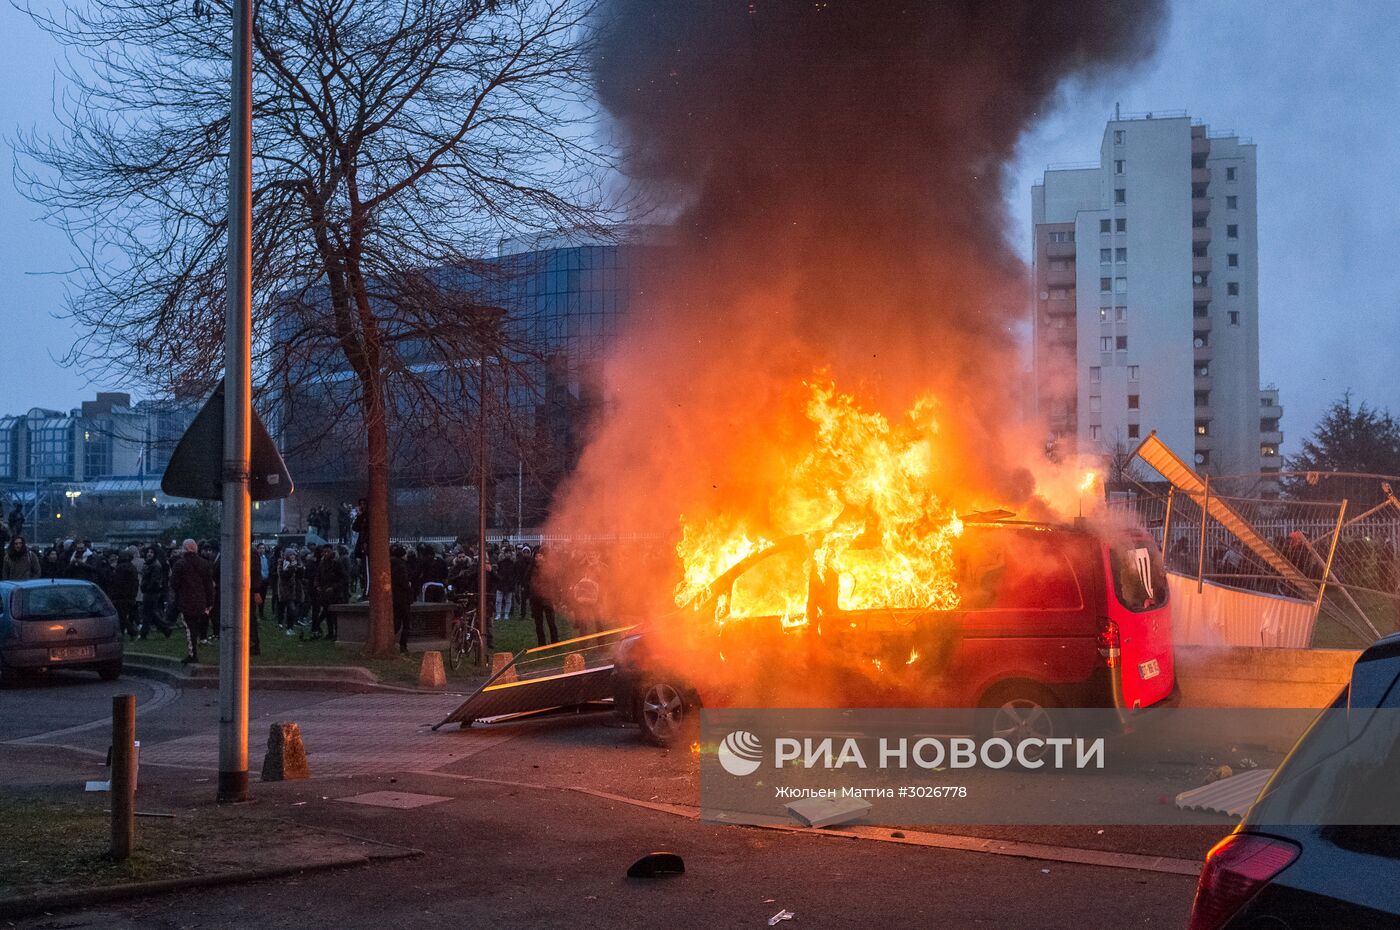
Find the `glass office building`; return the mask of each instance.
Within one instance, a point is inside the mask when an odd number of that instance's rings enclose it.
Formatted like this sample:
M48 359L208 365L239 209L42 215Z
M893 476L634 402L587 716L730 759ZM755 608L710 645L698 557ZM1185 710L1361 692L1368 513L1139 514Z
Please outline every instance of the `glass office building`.
M558 480L578 458L587 422L602 408L595 375L638 297L640 275L656 246L628 242L603 244L567 244L507 251L469 272L443 268L436 283L441 290L460 291L475 304L500 307L523 354L508 390L493 384L487 402L499 389L505 395L515 436L528 431L535 451L522 453L512 443L493 436L492 468L511 489L513 522L538 517ZM280 443L301 493L297 509L359 497L365 471L363 435L358 429L354 378L335 349L338 364L292 372L276 413ZM474 484L476 387L471 383L455 405L462 411L451 436L444 436L439 420L429 429L414 429L426 421L412 392L396 395L391 382L391 403L396 411L390 428L395 491L426 486L464 486ZM421 384L434 385L434 358L401 344L398 351L412 365ZM276 330L284 339L296 324L282 320ZM449 365L459 385L463 365ZM451 396L453 389L444 384L438 396Z

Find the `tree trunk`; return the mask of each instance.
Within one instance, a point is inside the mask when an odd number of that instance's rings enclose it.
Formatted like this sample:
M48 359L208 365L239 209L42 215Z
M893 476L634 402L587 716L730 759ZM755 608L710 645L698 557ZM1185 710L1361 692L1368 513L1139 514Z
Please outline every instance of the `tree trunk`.
M372 657L392 657L395 653L395 645L389 545L390 487L389 447L382 386L365 384L364 388L367 441L367 498L368 514L367 533L369 623L364 655Z

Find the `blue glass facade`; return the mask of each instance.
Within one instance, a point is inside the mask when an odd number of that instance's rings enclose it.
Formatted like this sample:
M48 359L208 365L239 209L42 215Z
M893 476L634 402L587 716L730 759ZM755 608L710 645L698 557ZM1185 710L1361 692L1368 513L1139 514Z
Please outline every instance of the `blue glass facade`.
M444 269L437 282L440 289L463 292L474 303L501 307L527 357L522 364L529 377L511 384L509 397L514 429L529 423L533 436L550 450L536 461L517 462L517 454L498 449L502 470L507 463L513 480L518 470L563 472L577 458L585 421L597 410L592 374L610 349L638 293L638 274L652 247L636 244L566 246L505 254L467 272ZM364 480L363 440L357 430L353 380L340 357L336 368L293 376L279 419L282 428L281 443L298 485L354 485ZM462 415L458 436L419 435L413 391L397 399L391 431L395 485L468 484L476 403L474 381L459 402ZM421 383L433 385L432 359L401 343L398 350L421 369L417 376ZM443 385L433 392L441 398L461 389Z

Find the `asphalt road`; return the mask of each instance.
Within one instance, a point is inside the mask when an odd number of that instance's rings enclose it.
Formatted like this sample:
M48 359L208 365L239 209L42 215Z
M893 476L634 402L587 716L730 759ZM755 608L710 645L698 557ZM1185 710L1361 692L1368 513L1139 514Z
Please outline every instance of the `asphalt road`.
M260 792L261 812L424 851L422 858L283 881L190 892L79 913L48 916L16 924L24 928L91 927L106 930L153 926L191 928L299 927L380 930L385 927L566 927L572 929L663 926L670 930L763 927L781 909L796 914L789 927L999 928L1182 927L1194 883L1187 877L714 825L567 792L539 792L418 775L266 785ZM650 881L624 877L634 858L653 850L673 850L685 859L685 875ZM440 797L436 803L406 811L361 806L336 799L385 788Z
M280 881L190 892L18 923L24 927L301 927L371 928L445 925L528 927L763 927L780 909L794 911L793 927L1181 927L1195 883L1189 876L852 839L718 825L643 805L696 803L695 761L687 749L666 753L641 744L633 732L596 717L536 721L507 730L420 732L437 759L405 771L392 751L376 756L383 774L318 777L303 782L257 785L250 815L277 817L425 852L418 859ZM207 732L218 723L217 692L198 689L179 691L133 678L109 685L74 673L0 691L0 786L49 784L66 791L96 774L112 693L137 693L143 747ZM957 828L957 832L1030 842L1195 859L1227 829L1223 827L1007 827ZM212 804L211 772L142 765L143 806ZM286 712L292 720L342 719L357 699L335 694L254 691L253 715ZM687 860L685 876L650 882L625 879L626 868L639 854L658 849L674 850ZM339 799L376 790L419 793L439 799L414 810L394 810L344 802ZM579 792L578 787L634 799L632 804ZM443 697L421 699L436 708Z
M0 742L64 729L105 717L110 720L113 696L124 694L135 694L138 705L149 702L166 689L140 679L126 677L113 682L102 682L94 672L56 671L0 685Z

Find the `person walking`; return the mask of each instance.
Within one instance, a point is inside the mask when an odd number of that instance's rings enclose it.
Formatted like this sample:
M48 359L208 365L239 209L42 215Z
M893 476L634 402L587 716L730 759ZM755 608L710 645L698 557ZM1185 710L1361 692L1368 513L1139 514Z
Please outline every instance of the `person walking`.
M107 591L117 611L122 631L128 638L134 640L139 634L138 598L141 586L141 579L130 551L124 550L116 555L116 564L108 578Z
M168 638L171 633L171 628L165 625L163 621L169 577L169 573L159 547L152 546L145 549L144 562L141 578L141 621L138 638L144 640L152 628L158 629Z
M413 600L413 585L406 557L406 549L401 545L396 544L391 549L391 583L394 627L399 637L399 650L402 655L408 655L407 645L411 607Z
M294 548L290 548L283 553L277 575L278 599L278 620L288 636L293 635L295 626L301 621L305 602L305 572L298 553Z
M189 664L198 662L197 647L204 634L209 615L215 603L215 589L211 563L200 554L198 543L192 539L185 539L182 545L182 554L174 563L170 573L172 614L178 614L187 637L187 655L183 662Z
M326 638L334 643L338 632L335 614L331 606L347 601L349 583L347 574L334 546L327 544L320 549L314 574L317 602L317 613L312 622L313 637L319 637L324 622Z
M266 556L261 545L257 545L250 553L249 592L249 609L248 613L249 635L249 655L260 656L260 622L267 586Z
M13 534L10 539L3 558L0 562L0 580L23 580L43 578L43 568L37 555L28 548L25 538L19 534Z

